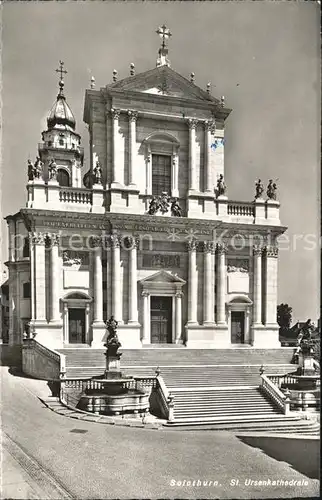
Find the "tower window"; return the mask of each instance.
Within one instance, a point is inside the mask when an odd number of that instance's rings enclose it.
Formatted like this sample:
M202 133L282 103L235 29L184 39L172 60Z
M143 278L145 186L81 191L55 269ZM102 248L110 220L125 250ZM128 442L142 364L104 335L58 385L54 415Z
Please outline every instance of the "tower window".
M66 187L70 186L70 177L68 172L63 169L58 169L57 179L60 186L62 186Z
M27 237L24 238L23 251L23 257L28 257L30 256L29 245L29 238Z
M53 142L50 140L49 139L48 144L49 147L52 146Z
M64 140L63 139L59 139L59 145L63 146L64 144Z
M23 284L23 298L31 298L31 283L29 282Z
M156 196L160 195L164 192L171 194L171 156L166 155L162 155L152 154L152 195Z

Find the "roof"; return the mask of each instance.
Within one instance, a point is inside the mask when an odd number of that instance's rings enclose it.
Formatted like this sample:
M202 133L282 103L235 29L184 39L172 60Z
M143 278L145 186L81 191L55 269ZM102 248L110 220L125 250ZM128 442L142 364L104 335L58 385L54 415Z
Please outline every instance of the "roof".
M67 103L64 95L62 89L61 89L54 104L53 105L47 119L47 123L48 129L58 128L58 129L74 131L76 126L76 121L72 112L68 104Z

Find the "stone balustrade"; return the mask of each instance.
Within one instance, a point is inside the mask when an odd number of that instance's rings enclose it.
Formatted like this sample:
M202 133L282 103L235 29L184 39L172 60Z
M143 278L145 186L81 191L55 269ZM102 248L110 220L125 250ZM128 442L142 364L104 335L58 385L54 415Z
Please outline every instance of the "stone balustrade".
M74 203L91 205L92 203L92 193L90 192L86 189L82 190L73 188L60 188L59 195L59 201L65 203Z
M27 208L43 208L66 211L66 210L97 213L114 212L128 214L147 215L152 197L151 194L140 193L138 189L134 190L126 186L118 189L118 204L111 206L110 190L105 188L100 184L95 184L91 190L84 188L61 187L55 182L50 181L46 184L43 180L39 179L34 181L29 181L27 185L28 195ZM214 194L208 193L194 192L186 197L178 197L177 200L182 212L182 216L194 219L215 220L220 220L227 222L246 224L269 225L280 225L279 212L279 201L258 199L251 202L237 201L232 201L224 197L216 198ZM171 217L171 210L161 216Z
M261 374L261 385L260 387L263 392L278 405L285 415L289 413L290 409L290 399L280 390L278 386L277 387L267 375Z
M254 217L255 215L255 208L254 203L240 202L228 202L227 209L228 216L229 215L239 216L246 217Z

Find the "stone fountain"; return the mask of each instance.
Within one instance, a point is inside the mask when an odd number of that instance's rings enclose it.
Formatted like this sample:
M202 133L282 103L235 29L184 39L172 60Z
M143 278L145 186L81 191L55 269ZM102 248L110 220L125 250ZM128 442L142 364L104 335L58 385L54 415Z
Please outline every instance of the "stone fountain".
M98 387L94 389L86 389L85 394L81 398L77 408L98 414L114 415L118 415L126 413L131 414L146 413L149 408L149 395L142 390L131 387L135 386L135 381L133 377L123 375L120 369L120 359L122 355L118 350L121 346L116 332L118 323L112 316L106 325L108 333L106 344L103 345L106 347L106 369L103 376L92 379L94 385Z
M297 349L294 355L295 361L299 366L295 373L290 374L295 383L289 384L285 384L282 390L284 389L289 392L291 404L295 409L299 409L307 411L313 410L314 411L319 407L320 399L320 387L318 387L318 382L320 379L320 374L317 370L319 367L317 362L314 358L313 353L314 342L311 335L314 329L310 319L309 319L301 329L298 336Z

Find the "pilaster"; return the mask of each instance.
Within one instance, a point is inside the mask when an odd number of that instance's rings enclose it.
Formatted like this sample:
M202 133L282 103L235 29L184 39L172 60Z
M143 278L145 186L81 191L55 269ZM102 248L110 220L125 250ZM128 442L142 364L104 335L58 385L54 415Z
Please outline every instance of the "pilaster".
M188 243L189 266L188 297L188 324L197 324L197 299L198 301L197 292L197 287L198 285L197 280L196 257L197 242L194 240L190 240Z
M102 347L103 345L105 333L105 325L103 319L103 299L102 254L102 237L99 235L91 237L91 246L94 251L94 309L92 329L93 335L92 346L98 347Z
M213 180L212 175L210 158L211 152L211 141L212 135L215 131L216 127L215 126L215 121L211 120L212 121L205 121L204 126L205 124L205 158L204 163L205 167L204 172L205 177L204 178L204 184L205 188L204 191L209 193L213 193Z
M60 273L59 248L59 234L50 234L50 266L51 288L51 296L50 319L50 323L57 323L61 324L60 312L59 308L60 288Z
M120 268L121 264L120 251L120 240L119 235L115 233L111 235L112 257L112 313L114 317L120 324L123 320L122 309L121 284L121 277Z
M218 281L217 310L217 325L226 325L225 305L226 287L226 246L223 244L217 244L218 271Z
M136 184L137 172L135 171L136 163L136 123L138 116L138 112L136 111L128 110L129 122L129 177L128 175L129 181L129 185L136 188Z
M129 250L129 323L134 324L138 324L138 314L137 291L137 251L140 242L138 238L132 238L131 242L131 246Z
M203 311L203 325L209 325L214 324L214 301L213 303L214 295L214 254L215 250L214 243L210 241L205 241L203 251L204 249L204 278L203 282L204 294L203 304L204 302Z
M193 119L188 119L189 135L189 194L194 192L198 191L197 181L196 152L196 128L199 120Z
M118 155L119 141L120 143L119 132L119 125L120 109L111 109L112 121L113 125L112 129L113 131L113 156L112 163L113 161L112 179L111 188L115 187L118 188L123 185L123 180L121 177L123 170L119 164Z
M177 292L175 296L175 341L177 345L181 342L182 334L182 292Z

